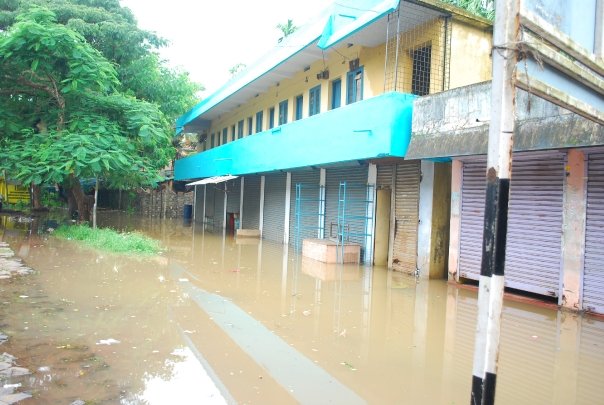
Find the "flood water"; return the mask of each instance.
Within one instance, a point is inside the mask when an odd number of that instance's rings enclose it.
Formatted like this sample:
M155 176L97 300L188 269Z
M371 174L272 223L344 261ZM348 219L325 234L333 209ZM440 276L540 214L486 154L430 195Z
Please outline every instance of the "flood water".
M141 219L113 212L102 215L100 225L139 230L162 241L167 252L153 258L131 258L94 251L47 235L30 235L26 225L0 222L0 237L37 273L0 281L0 330L11 337L0 349L17 357L19 365L29 368L33 373L16 381L34 397L19 404L69 404L78 399L95 404L323 404L469 404L477 292L438 281L422 281L377 267L327 265L298 258L291 247L252 240L240 240L178 221ZM604 404L604 321L522 303L505 301L497 391L497 404Z

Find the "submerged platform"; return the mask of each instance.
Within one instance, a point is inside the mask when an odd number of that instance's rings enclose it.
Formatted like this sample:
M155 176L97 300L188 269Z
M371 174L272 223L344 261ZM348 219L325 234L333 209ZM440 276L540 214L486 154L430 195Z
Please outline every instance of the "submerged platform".
M304 256L324 263L338 263L338 249L342 249L342 246L333 240L325 239L303 239L302 255ZM343 263L351 263L358 264L360 261L360 245L355 243L346 242L343 247L344 251Z

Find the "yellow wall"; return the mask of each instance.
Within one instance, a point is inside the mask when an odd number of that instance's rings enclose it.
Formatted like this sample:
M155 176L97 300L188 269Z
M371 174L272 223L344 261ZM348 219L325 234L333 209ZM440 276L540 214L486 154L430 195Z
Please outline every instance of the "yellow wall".
M450 81L450 89L464 86L489 80L491 79L491 63L490 52L492 44L492 38L491 34L483 29L472 27L466 24L454 22L452 28L451 38Z
M209 149L211 141L211 134L215 134L215 146L222 145L222 128L227 128L227 142L232 140L232 126L235 125L235 139L237 139L237 125L240 120L244 121L243 135L248 136L248 118L252 116L252 134L256 132L256 112L263 111L263 131L268 129L270 107L275 108L274 126L278 125L279 103L284 100L288 100L288 123L294 120L296 96L303 94L303 118L308 117L309 107L309 90L317 85L321 85L321 113L328 111L331 104L331 83L336 79L341 79L341 106L346 105L346 74L349 70L349 60L360 58L360 66L364 66L363 89L363 98L367 99L382 94L385 87L385 69L386 43L370 48L366 48L356 45L350 47L346 45L325 52L325 61L321 60L314 62L307 71L301 71L291 77L281 81L234 110L219 117L212 122L205 145L202 149ZM491 68L489 54L491 44L490 33L453 20L451 31L450 88L457 87L488 80ZM442 91L442 59L445 52L443 32L443 20L437 19L425 23L413 30L401 34L401 42L399 46L399 84L396 91L411 92L411 76L412 70L411 51L427 44L432 45L430 92ZM329 79L317 79L317 74L324 69L329 69Z

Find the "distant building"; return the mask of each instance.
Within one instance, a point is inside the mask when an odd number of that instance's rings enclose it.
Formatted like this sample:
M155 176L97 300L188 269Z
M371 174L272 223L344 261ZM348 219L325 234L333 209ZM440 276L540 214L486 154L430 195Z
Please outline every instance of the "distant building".
M198 133L203 141L200 153L175 161L175 180L204 180L208 184L196 187L195 219L226 228L238 216L243 229L258 229L264 239L298 246L308 238L345 240L360 246L362 261L425 277L476 281L480 270L487 136L489 118L491 22L436 1L364 1L336 4L212 94L177 121L178 132ZM604 255L600 254L604 240L604 154L595 147L604 144L603 128L521 91L518 96L518 133L515 145L506 272L507 287L556 298L561 305L604 313ZM226 181L214 176L237 176Z

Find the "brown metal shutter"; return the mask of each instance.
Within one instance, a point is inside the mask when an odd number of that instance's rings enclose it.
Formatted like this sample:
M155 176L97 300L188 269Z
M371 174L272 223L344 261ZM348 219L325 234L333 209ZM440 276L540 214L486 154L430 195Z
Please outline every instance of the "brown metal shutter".
M392 188L392 178L394 173L395 165L377 165L377 188Z
M420 163L419 161L409 161L396 165L395 202L395 231L393 253L393 269L408 273L415 273L417 266L417 236L419 216Z
M505 283L507 287L549 296L558 296L560 287L562 219L563 211L564 165L565 154L561 153L550 153L544 154L527 153L513 155L506 256ZM464 162L462 193L462 216L460 250L460 276L472 279L478 279L480 270L484 208L486 160L482 159L478 162Z
M261 180L260 176L246 176L244 182L244 193L242 223L243 229L259 229L260 196L260 190Z
M604 154L590 154L588 160L587 201L585 240L585 250L583 284L583 309L593 312L604 313Z

